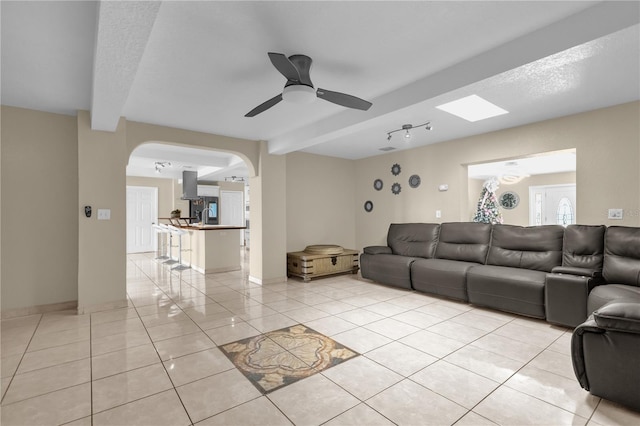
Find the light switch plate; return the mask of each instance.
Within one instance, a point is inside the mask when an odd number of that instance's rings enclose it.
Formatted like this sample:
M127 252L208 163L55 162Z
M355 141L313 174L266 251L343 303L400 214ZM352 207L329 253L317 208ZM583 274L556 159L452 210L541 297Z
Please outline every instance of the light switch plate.
M623 218L623 209L609 209L608 212L608 219L617 220L622 220Z
M98 209L97 214L97 219L100 220L110 220L110 213L111 213L110 209Z
M435 214L436 218L441 218L442 214L441 210L436 210Z

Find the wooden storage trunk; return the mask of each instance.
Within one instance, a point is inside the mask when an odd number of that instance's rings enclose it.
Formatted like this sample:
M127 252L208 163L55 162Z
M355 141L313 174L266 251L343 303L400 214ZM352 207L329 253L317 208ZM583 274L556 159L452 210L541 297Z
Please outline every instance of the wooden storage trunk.
M359 252L355 250L343 249L338 246L309 246L304 251L287 253L287 275L301 277L305 281L309 281L313 278L343 273L357 273L359 269Z

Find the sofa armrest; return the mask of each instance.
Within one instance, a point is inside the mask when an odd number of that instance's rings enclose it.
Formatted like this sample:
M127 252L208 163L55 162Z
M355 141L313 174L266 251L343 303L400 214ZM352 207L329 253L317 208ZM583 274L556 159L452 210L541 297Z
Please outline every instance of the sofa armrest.
M606 331L597 326L593 316L590 316L586 321L576 327L572 333L571 346L571 355L574 373L582 388L588 391L590 387L586 372L583 339L584 333L596 333L601 334Z
M575 327L584 322L591 312L588 309L588 298L591 291L594 287L602 282L583 275L579 275L556 273L554 267L554 272L546 274L545 287L545 304L546 318L548 322L568 327Z
M554 273L570 275L581 276L587 277L595 279L602 279L602 270L596 269L590 269L574 267L557 266L552 269L551 273Z
M623 332L640 333L640 303L634 302L618 302L614 301L605 305L593 313L596 324L603 329L608 330Z
M386 246L368 246L363 249L363 252L367 254L392 254L392 251L390 247Z

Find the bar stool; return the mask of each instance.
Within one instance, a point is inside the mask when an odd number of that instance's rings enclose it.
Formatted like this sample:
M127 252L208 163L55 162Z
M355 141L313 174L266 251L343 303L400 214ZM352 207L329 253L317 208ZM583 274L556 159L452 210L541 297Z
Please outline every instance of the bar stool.
M163 262L163 263L167 265L171 265L179 262L175 260L174 260L172 256L173 240L173 234L174 234L171 228L177 229L172 225L160 224L160 226L164 227L164 228L166 232L169 236L169 241L167 257L169 259Z
M166 225L160 224L153 224L152 227L160 237L160 246L158 250L158 256L154 258L157 260L163 260L171 258L167 254L166 246L167 242L166 235L169 234L169 230L167 229Z
M179 240L178 265L173 266L171 270L186 270L192 268L188 265L182 265L182 236L188 233L186 231L176 227L172 225L168 225L168 229L169 229L172 235L177 235Z

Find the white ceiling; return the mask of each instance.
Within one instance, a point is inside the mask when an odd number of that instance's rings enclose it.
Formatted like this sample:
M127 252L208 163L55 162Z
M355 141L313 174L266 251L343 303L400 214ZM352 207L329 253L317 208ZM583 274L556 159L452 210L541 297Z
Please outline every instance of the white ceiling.
M567 1L375 2L250 2L192 1L166 2L23 2L1 1L1 55L2 104L73 115L77 109L91 110L93 129L112 130L121 115L132 120L268 142L270 153L279 154L298 151L355 159L382 154L381 147L408 148L478 134L640 99L640 3ZM285 80L272 66L266 54L270 51L290 54L303 53L315 59L311 74L315 86L346 93L374 102L369 112L351 110L320 100L304 106L281 103L252 119L243 116L255 106L281 92ZM437 105L475 93L511 112L506 115L471 123L436 109ZM387 142L386 133L407 123L420 124L430 120L435 130L415 133L409 145L395 138ZM158 161L167 151L135 151L130 166L137 156ZM200 155L192 167L211 166L221 159Z
M576 150L563 150L561 151L551 152L533 156L472 165L468 165L468 177L474 179L486 179L494 177L500 178L503 175L511 175L528 176L576 171Z
M234 177L248 177L248 169L244 161L238 156L222 152L156 143L149 143L140 146L134 150L127 166L127 176L135 176L180 179L183 171L197 171L199 181L222 181L229 180ZM156 162L164 163L165 167L160 167L160 172L156 171Z

